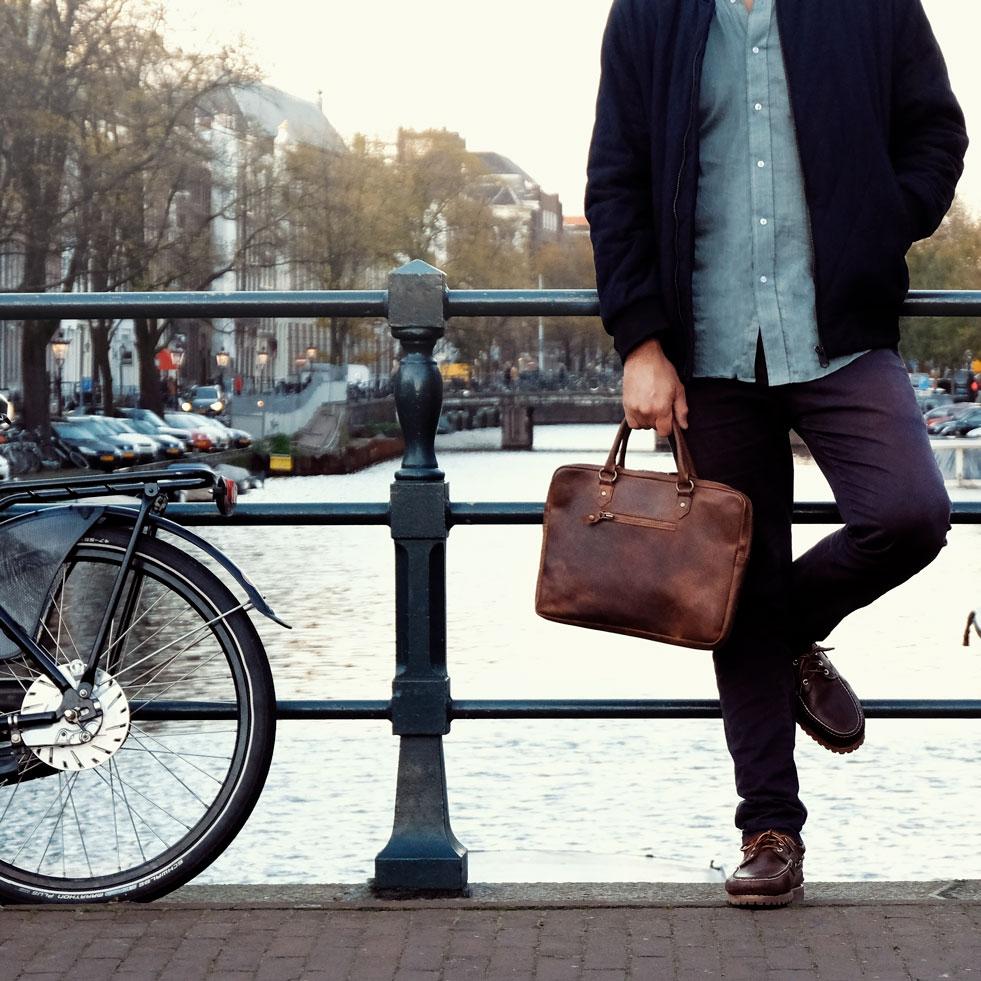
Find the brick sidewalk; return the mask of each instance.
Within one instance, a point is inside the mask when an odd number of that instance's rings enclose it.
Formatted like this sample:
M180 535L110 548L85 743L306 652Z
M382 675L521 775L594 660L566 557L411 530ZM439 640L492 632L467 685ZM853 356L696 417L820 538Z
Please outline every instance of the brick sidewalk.
M475 908L436 901L400 909L387 905L358 909L164 905L0 910L0 978L36 981L116 979L223 979L227 981L309 979L315 981L452 981L468 979L521 979L525 981L716 978L755 981L837 981L963 978L981 977L981 904L975 902L845 905L820 903L764 912L733 910L717 904L685 907L587 906L572 908Z

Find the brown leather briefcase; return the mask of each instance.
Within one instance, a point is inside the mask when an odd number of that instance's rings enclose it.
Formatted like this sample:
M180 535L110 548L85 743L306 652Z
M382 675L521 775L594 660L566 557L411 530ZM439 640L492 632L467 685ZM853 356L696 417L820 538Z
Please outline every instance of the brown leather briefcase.
M536 598L536 612L543 617L573 625L633 635L672 644L708 650L720 645L730 629L751 545L751 503L745 495L729 486L697 478L681 429L675 426L673 439L677 474L625 469L625 457L630 428L623 421L604 466L581 464L560 467L553 475L545 507L543 543Z

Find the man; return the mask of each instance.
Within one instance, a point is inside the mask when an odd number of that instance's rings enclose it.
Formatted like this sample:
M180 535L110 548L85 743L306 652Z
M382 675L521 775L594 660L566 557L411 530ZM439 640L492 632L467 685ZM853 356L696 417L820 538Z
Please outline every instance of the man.
M904 255L912 242L932 234L951 204L967 144L964 121L920 0L614 0L603 41L597 112L589 158L586 196L602 318L624 363L624 409L629 425L669 435L675 423L683 429L700 476L728 483L749 494L755 513L749 566L732 635L713 655L727 742L734 764L744 859L725 884L729 903L750 906L783 906L802 894L805 808L799 799L794 754L795 724L833 752L850 753L865 739L861 705L818 644L844 616L909 578L936 557L949 527L949 504L897 346L899 309L909 285ZM789 430L799 433L830 483L845 524L794 562L791 555L793 475Z

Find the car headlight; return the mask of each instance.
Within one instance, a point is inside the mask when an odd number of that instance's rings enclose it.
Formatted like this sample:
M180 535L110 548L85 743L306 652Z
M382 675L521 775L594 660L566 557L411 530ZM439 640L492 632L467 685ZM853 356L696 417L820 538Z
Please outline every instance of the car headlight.
M189 412L193 409L192 403L187 401L181 402L181 407L183 411Z
M215 412L220 412L223 407L223 403L220 401L216 401L210 404L210 409Z

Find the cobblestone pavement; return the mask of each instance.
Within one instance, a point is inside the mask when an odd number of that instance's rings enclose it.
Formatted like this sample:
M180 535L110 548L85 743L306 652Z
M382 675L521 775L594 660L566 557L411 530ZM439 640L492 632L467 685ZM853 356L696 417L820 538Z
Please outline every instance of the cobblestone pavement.
M0 910L0 978L35 981L115 979L222 979L226 981L309 979L315 981L464 981L468 979L521 979L527 981L720 978L753 981L835 981L968 978L981 977L981 903L951 901L931 904L805 905L772 911L733 910L720 905L675 907L597 905L571 908L474 908L439 902L362 909L152 905L48 909L7 908Z

